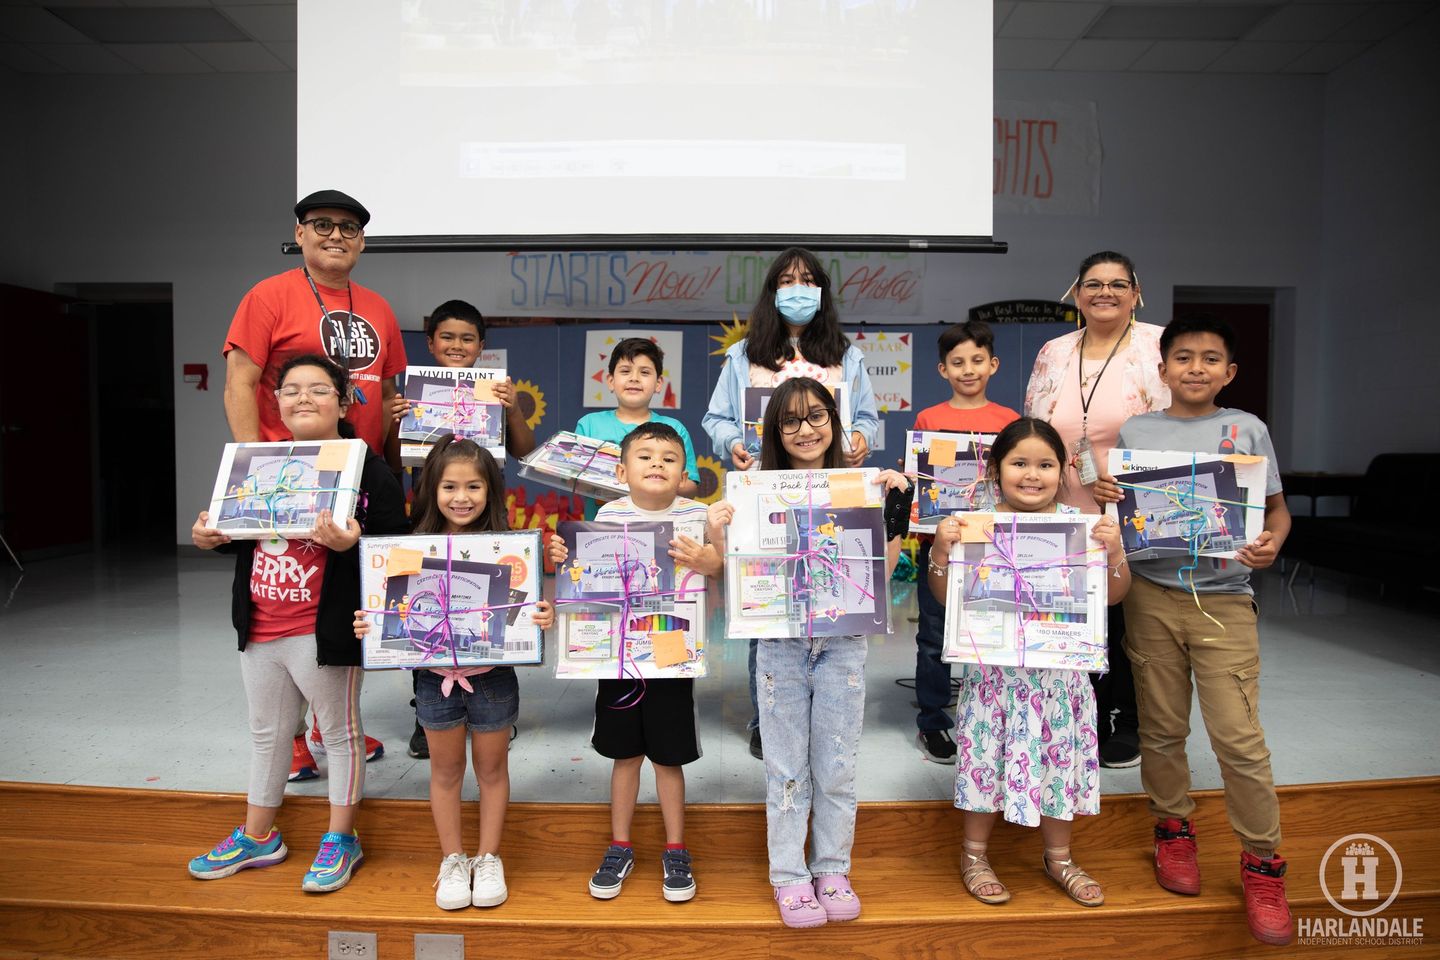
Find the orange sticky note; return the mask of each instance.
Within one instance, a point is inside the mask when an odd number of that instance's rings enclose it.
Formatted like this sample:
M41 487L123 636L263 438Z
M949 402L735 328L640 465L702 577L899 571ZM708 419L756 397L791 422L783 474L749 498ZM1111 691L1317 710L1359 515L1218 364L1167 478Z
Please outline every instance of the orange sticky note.
M346 468L349 461L349 444L330 442L322 445L316 457L315 468L319 471L340 471Z
M681 629L649 633L649 637L656 666L662 668L678 665L687 662L690 658L685 642L684 633Z
M1254 464L1263 462L1265 457L1258 455L1252 455L1232 454L1224 457L1223 461L1238 464Z
M403 577L421 573L422 569L423 555L420 550L400 547L393 547L387 559L386 572L387 577Z
M829 475L830 505L835 508L862 507L866 505L863 476L856 472L843 472Z
M495 381L486 379L478 379L474 381L473 392L474 399L481 402L490 403L494 403L499 402L494 392Z
M957 448L955 440L940 438L933 438L930 443L929 460L930 465L936 467L954 467Z
M961 543L982 543L993 542L993 532L995 525L995 520L993 514L969 514L961 518Z

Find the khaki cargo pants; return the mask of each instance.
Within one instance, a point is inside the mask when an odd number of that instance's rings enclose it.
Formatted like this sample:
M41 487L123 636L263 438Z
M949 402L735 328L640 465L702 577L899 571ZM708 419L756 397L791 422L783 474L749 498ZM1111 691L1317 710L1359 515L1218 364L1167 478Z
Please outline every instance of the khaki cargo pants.
M1150 809L1157 818L1189 818L1197 806L1189 796L1190 772L1186 751L1193 689L1198 690L1202 718L1221 769L1228 817L1245 850L1260 857L1270 856L1281 841L1279 810L1268 750L1259 719L1259 658L1256 610L1251 596L1244 594L1201 594L1202 613L1190 591L1161 587L1137 575L1123 602L1126 626L1125 647L1133 668L1138 710L1142 784L1150 799ZM1223 631L1204 614L1225 625Z

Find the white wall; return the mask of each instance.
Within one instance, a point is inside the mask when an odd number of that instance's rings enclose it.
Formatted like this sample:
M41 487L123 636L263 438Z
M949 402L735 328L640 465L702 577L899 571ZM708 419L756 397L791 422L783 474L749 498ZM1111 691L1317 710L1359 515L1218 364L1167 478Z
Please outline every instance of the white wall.
M1440 140L1440 101L1434 96L1434 53L1440 46L1440 11L1432 11L1401 34L1327 77L1324 140L1323 295L1328 305L1323 390L1314 414L1323 465L1334 470L1363 471L1373 454L1388 451L1440 452L1440 374L1440 319L1436 318L1437 221L1440 217L1440 185L1435 161Z
M221 408L222 338L236 303L253 281L297 263L277 252L293 225L294 77L287 74L190 77L21 77L9 86L20 89L31 151L21 194L44 201L17 227L34 255L0 260L0 281L47 289L61 282L164 281L174 283L178 541L185 543L197 504L209 488L219 446L227 435ZM1280 319L1273 384L1277 445L1286 466L1331 467L1312 421L1297 431L1287 413L1319 407L1322 339L1296 337L1319 322L1322 310L1320 193L1325 82L1319 77L1263 77L998 73L997 98L1097 100L1105 155L1100 217L998 217L994 234L1012 245L1009 255L933 258L928 268L924 320L953 320L971 304L1013 296L1057 297L1086 253L1109 246L1135 256L1146 288L1148 316L1168 320L1174 285L1274 286L1294 289L1292 320ZM363 259L356 279L385 293L407 327L458 286L484 255L370 255ZM180 382L180 363L210 362L212 389L203 394ZM365 131L337 132L335 150L363 150ZM485 312L507 312L481 296L476 301Z

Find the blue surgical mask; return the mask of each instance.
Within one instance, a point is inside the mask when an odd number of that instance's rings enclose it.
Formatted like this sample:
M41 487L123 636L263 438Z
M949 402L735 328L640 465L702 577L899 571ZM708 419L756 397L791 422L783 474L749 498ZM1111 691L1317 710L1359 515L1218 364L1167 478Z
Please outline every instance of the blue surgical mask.
M817 312L821 299L821 290L817 287L797 284L777 289L775 297L775 306L783 318L790 324L803 326L809 323Z

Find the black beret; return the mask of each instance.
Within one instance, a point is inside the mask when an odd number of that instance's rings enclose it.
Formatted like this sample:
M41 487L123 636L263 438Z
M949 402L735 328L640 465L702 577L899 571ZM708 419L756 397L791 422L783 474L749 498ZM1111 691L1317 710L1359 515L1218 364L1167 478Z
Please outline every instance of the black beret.
M339 190L328 189L314 192L300 200L295 207L296 222L304 221L307 211L322 208L333 208L346 210L353 213L362 227L369 223L371 216L368 210L356 200Z

